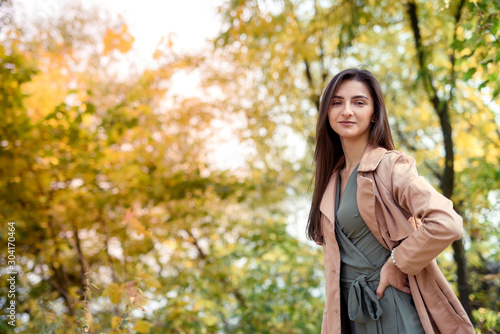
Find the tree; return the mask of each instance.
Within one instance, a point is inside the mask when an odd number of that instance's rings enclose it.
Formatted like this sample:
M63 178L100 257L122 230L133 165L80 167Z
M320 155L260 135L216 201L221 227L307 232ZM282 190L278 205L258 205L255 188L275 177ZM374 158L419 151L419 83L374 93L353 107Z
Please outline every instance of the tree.
M402 2L298 1L242 1L223 4L220 9L225 21L225 28L216 42L216 48L232 54L233 59L241 59L246 70L263 72L251 83L252 87L270 87L255 104L259 104L274 96L280 96L273 109L281 108L282 112L298 122L285 124L289 129L312 144L314 120L312 116L318 111L320 94L328 80L337 69L360 63L368 64L382 83L399 145L413 152L426 175L435 181L445 196L450 197L464 217L466 232L481 230L485 226L498 232L491 218L497 212L491 200L482 203L485 210L491 210L485 219L486 225L478 225L478 217L485 217L478 208L467 204L473 198L494 197L499 177L490 178L498 173L491 163L498 161L498 103L494 99L498 94L498 4L493 2ZM469 287L472 282L467 280L464 244L460 240L453 245L459 297L471 316ZM488 175L492 184L473 192L461 186L459 194L455 189L456 178L464 179L471 170L466 165L484 166L478 180ZM499 255L495 252L482 259L483 267L495 280L499 271L490 265ZM484 323L477 311L484 306L495 309L495 305L483 300L476 303L472 319ZM459 132L474 129L474 134L466 135L467 140L456 139L453 133L455 127ZM475 246L471 246L469 258L475 257ZM488 242L486 236L471 242ZM480 287L473 295L482 295ZM477 148L486 146L490 149L484 150ZM472 139L476 146L469 146ZM309 154L305 160L312 161ZM481 117L490 121L480 121ZM310 144L308 152L313 152Z
M449 194L465 220L465 255L473 319L480 331L499 330L498 302L489 296L498 294L499 254L495 241L500 234L494 219L498 212L499 167L498 94L498 5L494 2L432 2L270 1L223 2L220 12L224 25L212 52L181 56L170 50L168 41L157 50L153 67L139 71L130 66L127 75L119 75L119 69L134 41L125 22L69 6L64 15L43 21L30 30L12 26L2 27L0 98L0 169L0 218L16 222L19 276L18 314L29 318L24 331L60 332L78 328L95 332L251 332L310 333L319 331L322 308L321 287L322 267L319 249L295 240L286 231L286 221L308 197L315 119L322 90L336 69L366 62L381 81L399 146L411 151L420 163L419 170ZM218 168L211 149L220 144L219 129L230 129L241 142L245 164L233 169ZM206 98L178 98L169 93L172 77L178 71L199 71ZM465 282L458 247L453 261L446 255L438 258L450 281Z
M306 247L286 233L286 184L275 183L279 170L255 163L234 173L212 167L206 143L216 136L213 121L230 121L229 108L214 101L191 98L166 100L172 75L181 69L193 67L201 62L200 57L178 56L167 48L157 50L155 67L120 78L114 71L134 41L124 22L110 19L103 22L98 14L68 7L63 18L52 18L36 25L32 34L12 26L1 43L14 54L2 53L2 118L7 121L0 126L1 205L0 216L4 221L15 221L18 233L19 281L18 315L30 318L24 326L25 332L41 331L58 332L76 329L93 332L107 331L121 333L159 331L167 333L209 331L242 332L316 332L321 318L321 300L318 295L321 274L310 260L318 258L317 250Z

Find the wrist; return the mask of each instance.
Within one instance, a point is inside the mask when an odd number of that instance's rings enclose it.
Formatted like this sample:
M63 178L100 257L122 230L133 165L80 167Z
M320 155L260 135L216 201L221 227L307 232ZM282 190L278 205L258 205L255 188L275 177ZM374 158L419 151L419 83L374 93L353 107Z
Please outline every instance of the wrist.
M385 265L387 267L393 268L397 268L397 267L392 260L392 259L389 255L389 257L386 262Z
M393 248L391 252L391 255L389 259L396 267L398 267L395 257L395 251L397 247L397 246Z

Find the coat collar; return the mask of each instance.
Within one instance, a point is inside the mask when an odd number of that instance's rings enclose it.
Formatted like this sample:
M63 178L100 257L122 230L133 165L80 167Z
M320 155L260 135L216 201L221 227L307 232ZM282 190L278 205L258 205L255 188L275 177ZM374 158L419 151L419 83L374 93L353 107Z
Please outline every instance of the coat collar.
M368 145L365 149L358 168L358 172L370 172L375 170L378 166L383 157L387 151L387 149L380 147L376 147Z
M370 172L375 170L379 164L385 154L387 150L382 147L376 147L368 145L365 149L358 168L358 173L363 172ZM320 205L320 211L329 219L332 224L334 223L334 205L335 195L338 173L336 170L332 174L322 198ZM341 164L344 158L342 157L340 162Z

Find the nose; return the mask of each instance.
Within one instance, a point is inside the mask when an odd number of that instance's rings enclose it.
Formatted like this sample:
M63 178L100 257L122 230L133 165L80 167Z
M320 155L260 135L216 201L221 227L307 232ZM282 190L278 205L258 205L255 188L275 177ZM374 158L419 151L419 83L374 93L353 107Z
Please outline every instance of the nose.
M342 116L347 117L347 116L351 116L353 114L351 109L350 104L346 103L348 104L345 104L343 109L342 112Z

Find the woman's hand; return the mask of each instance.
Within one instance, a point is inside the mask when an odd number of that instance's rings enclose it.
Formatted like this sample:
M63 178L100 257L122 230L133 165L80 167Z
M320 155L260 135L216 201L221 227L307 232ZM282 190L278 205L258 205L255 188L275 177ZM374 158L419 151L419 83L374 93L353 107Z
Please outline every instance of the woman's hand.
M382 268L381 268L379 284L376 291L376 294L379 299L383 296L385 290L388 286L392 286L397 289L403 292L411 295L411 291L409 285L408 278L407 274L403 273L392 261L391 256L389 258Z

